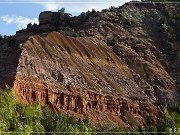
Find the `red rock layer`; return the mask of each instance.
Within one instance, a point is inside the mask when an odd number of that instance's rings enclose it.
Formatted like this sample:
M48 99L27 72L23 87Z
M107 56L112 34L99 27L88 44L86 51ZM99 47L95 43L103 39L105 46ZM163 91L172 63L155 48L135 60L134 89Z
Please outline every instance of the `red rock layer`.
M103 95L93 92L85 90L73 88L68 86L64 87L63 85L56 84L52 84L38 81L36 78L32 78L23 76L17 76L14 85L14 91L16 96L20 102L31 104L37 102L43 105L48 104L53 110L58 111L66 111L73 113L73 112L81 115L85 115L91 117L92 113L96 112L105 114L110 119L115 122L123 120L127 125L134 126L144 125L144 117L148 115L152 116L154 123L156 123L161 112L160 108L150 103L141 102L140 100L130 100L126 98L120 98L114 97L107 95ZM117 117L113 120L112 115ZM93 116L92 121L94 117L102 117L100 116ZM95 119L93 123L98 123ZM135 125L132 125L134 122L135 121ZM133 119L128 118L132 117Z

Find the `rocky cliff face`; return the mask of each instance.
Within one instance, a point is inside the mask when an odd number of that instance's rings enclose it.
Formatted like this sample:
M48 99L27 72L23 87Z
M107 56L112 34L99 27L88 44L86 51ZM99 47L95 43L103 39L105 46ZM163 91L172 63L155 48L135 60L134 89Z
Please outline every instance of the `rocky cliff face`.
M135 72L129 68L122 61L104 42L100 42L92 38L76 38L64 36L56 32L53 32L44 37L36 35L29 38L29 40L24 43L17 69L16 78L14 84L14 92L15 94L21 102L30 103L37 101L43 104L48 104L56 111L64 110L84 115L94 112L105 113L109 113L116 116L120 116L125 111L129 112L133 117L137 116L140 121L143 121L142 117L152 109L151 115L155 115L161 112L159 109L155 110L156 107L152 108L150 107L155 100L154 94L150 99L142 89L149 86L140 77L138 78ZM147 108L142 110L146 112L141 111L142 108ZM116 120L120 121L120 117Z
M113 8L107 11L97 12L88 14L82 20L82 16L75 17L74 24L78 23L80 25L70 29L64 28L66 32L72 32L79 33L84 32L84 36L80 37L64 36L67 34L60 32L50 32L36 35L37 31L42 32L43 28L42 24L36 28L32 27L25 31L19 32L13 37L17 40L16 45L12 46L7 45L7 42L0 46L0 81L0 85L8 84L13 86L14 93L19 101L25 103L29 103L38 102L42 104L47 104L53 109L57 111L62 111L80 116L89 116L94 123L109 122L109 121L119 123L127 127L143 125L145 117L149 115L152 117L152 122L156 123L161 112L160 106L167 103L171 106L179 102L179 69L176 65L180 59L175 59L171 52L179 53L178 48L179 44L178 37L174 40L176 51L172 50L163 49L164 42L159 38L167 35L162 33L163 31L159 26L164 13L166 10L160 10L162 5L129 3L120 8ZM176 5L171 5L169 9L173 8L176 14ZM168 20L164 25L171 26ZM23 38L24 33L30 35ZM60 26L54 27L59 30ZM68 24L62 22L63 26ZM169 43L171 39L167 38ZM175 22L178 22L176 18Z

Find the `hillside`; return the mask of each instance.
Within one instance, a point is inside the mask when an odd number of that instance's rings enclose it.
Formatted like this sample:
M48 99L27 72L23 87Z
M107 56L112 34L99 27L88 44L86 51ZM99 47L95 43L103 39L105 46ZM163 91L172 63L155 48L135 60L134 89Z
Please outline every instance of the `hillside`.
M178 66L180 62L180 25L179 4L139 3L128 3L118 8L113 7L99 12L94 11L83 13L79 16L72 16L65 13L42 12L39 17L40 25L33 25L24 30L19 31L13 36L2 40L0 46L0 86L7 84L13 87L13 92L18 100L23 103L31 104L36 101L43 105L48 104L54 111L58 111L73 114L79 117L89 116L94 124L113 122L118 123L126 127L136 127L144 125L146 116L150 116L154 124L158 123L158 118L162 112L161 107L166 104L171 108L180 102L180 70Z

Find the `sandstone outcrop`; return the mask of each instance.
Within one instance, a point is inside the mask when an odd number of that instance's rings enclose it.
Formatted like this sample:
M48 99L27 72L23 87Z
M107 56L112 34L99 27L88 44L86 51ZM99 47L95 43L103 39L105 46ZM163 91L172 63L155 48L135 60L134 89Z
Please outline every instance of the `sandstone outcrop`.
M41 12L39 16L39 21L40 25L46 24L50 24L55 25L62 24L63 21L65 21L71 17L71 15L67 13L54 12L48 11L43 11L45 12Z

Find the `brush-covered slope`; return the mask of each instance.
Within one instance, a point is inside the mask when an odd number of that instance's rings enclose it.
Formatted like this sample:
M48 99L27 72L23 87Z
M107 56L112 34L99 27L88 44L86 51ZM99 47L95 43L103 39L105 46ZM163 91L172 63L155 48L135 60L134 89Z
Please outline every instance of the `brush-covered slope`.
M86 17L89 17L88 22L87 20L80 24L86 34L94 37L100 40L106 41L107 45L112 48L113 52L115 52L118 57L143 80L150 86L142 88L148 97L152 97L153 94L156 99L156 101L162 104L166 103L174 105L176 103L172 100L168 100L173 97L178 103L180 100L179 92L180 90L179 84L180 84L179 78L180 72L179 73L180 52L179 48L180 34L180 21L179 10L180 4L176 3L126 3L121 7L117 8L113 7L107 10L103 10L102 12L96 12L86 13ZM78 18L82 18L82 14L81 16Z

